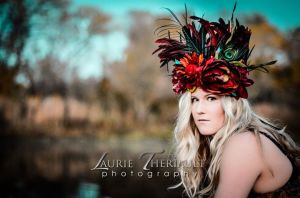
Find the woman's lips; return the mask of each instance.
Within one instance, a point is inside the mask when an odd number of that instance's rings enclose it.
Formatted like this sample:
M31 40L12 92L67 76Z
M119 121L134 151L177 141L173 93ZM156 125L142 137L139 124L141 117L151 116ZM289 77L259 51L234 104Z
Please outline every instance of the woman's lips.
M206 122L210 120L205 119L199 119L196 121L201 122Z

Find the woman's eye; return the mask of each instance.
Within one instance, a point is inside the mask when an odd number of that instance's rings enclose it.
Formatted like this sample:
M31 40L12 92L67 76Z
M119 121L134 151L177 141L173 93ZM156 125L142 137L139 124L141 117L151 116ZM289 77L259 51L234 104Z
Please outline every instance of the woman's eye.
M193 104L196 100L197 102L197 98L192 98L191 101Z
M208 102L209 101L213 101L217 99L218 98L214 97L210 96L211 97L207 97Z

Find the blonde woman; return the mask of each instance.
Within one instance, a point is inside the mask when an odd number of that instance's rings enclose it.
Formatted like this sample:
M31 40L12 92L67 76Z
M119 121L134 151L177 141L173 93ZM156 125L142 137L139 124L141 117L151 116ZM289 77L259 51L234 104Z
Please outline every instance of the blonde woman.
M299 196L299 173L296 166L295 156L299 155L299 150L293 141L284 131L284 129L279 129L264 119L253 112L247 100L241 98L238 100L229 96L221 96L198 89L194 93L186 92L181 96L179 103L179 111L175 133L177 144L177 160L183 164L199 164L203 166L185 166L179 167L182 173L182 182L189 197L208 195L213 195L216 197L271 197L284 197L290 195Z
M182 94L179 101L179 112L175 129L176 147L177 160L180 162L181 182L185 189L186 194L191 197L241 198L246 197L300 197L300 189L299 166L296 159L299 155L299 149L293 140L285 133L285 129L276 126L253 112L247 99L248 95L246 88L254 83L248 76L251 71L256 69L266 70L265 66L276 63L274 61L257 65L248 65L248 59L253 49L249 50L249 40L252 32L247 28L234 21L232 16L230 21L226 24L222 18L217 22L211 22L195 16L190 17L191 23L185 16L185 24L178 20L175 14L169 9L175 20L171 19L172 24L162 26L160 32L164 37L157 40L159 47L154 53L158 52L162 67L171 61L175 62L172 72L172 80L174 93Z

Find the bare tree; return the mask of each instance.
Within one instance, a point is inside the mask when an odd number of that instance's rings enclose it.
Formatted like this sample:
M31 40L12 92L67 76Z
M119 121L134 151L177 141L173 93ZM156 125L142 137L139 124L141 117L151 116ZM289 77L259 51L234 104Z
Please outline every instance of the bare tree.
M47 62L51 59L56 61L63 62L66 67L76 64L79 58L89 49L90 45L93 41L93 36L95 36L107 33L109 29L105 24L111 19L96 8L85 7L81 7L77 10L73 11L69 9L70 0L23 0L19 1L13 0L0 1L0 82L0 92L6 95L10 95L15 92L18 85L15 80L20 74L29 84L30 90L34 90L37 84L35 75L41 63ZM71 73L67 68L66 71L65 80L70 81Z
M35 22L41 17L48 14L48 10L61 10L65 9L68 4L68 0L56 0L52 1L40 0L31 0L33 1L25 0L18 1L16 0L4 0L0 2L0 11L1 15L0 24L0 61L1 73L0 78L1 94L7 95L11 95L14 91L13 89L16 85L15 78L21 71L28 72L28 62L24 56L24 52L28 39L32 36L35 26ZM31 76L27 75L30 81L32 80Z

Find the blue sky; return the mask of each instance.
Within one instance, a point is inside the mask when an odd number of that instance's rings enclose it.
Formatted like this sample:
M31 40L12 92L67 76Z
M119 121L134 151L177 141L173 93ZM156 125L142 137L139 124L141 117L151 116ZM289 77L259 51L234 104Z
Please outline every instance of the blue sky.
M126 0L73 0L73 4L77 6L86 5L97 7L106 13L117 17L126 13L131 10L147 11L156 14L165 14L166 11L161 8L166 7L176 11L180 11L184 9L184 4L186 4L188 8L191 8L198 15L205 13L205 16L211 20L219 18L219 12L226 11L231 13L235 0L191 0L187 1L179 0ZM260 13L264 15L271 24L273 24L283 31L287 28L291 28L300 24L300 18L298 15L300 5L300 1L296 0L237 0L237 6L236 15L243 14Z
M169 8L175 12L181 12L184 8L185 3L190 11L191 10L193 14L200 16L204 15L205 18L209 20L217 20L220 16L224 17L224 14L230 15L234 6L235 0L192 0L188 1L178 0L126 0L73 0L73 6L77 7L82 6L90 6L99 8L103 12L112 17L112 23L118 26L124 25L124 29L119 29L99 39L98 42L104 44L100 46L94 46L94 49L88 55L83 57L78 63L86 65L83 70L80 66L78 67L82 78L94 77L98 77L102 75L102 64L101 55L105 56L106 51L110 51L110 59L106 61L114 61L124 58L123 53L128 43L126 36L125 30L128 25L128 13L133 10L140 11L146 11L156 15L164 15L169 13L163 8L165 7ZM300 26L300 17L298 15L300 5L300 1L296 0L237 0L237 8L234 16L248 15L250 16L255 13L258 13L264 16L268 22L284 33L293 28ZM118 46L116 49L115 44L116 38L118 38ZM105 46L105 50L102 46Z

